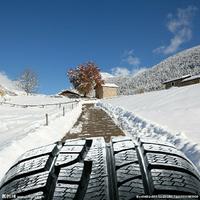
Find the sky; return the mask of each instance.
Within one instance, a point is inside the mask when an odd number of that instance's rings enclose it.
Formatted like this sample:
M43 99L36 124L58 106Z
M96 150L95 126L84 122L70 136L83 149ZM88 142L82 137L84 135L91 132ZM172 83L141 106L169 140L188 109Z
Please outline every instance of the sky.
M16 80L24 69L30 68L39 75L39 93L50 94L58 93L62 89L71 87L66 74L69 68L74 68L79 64L89 61L93 61L100 67L101 71L110 73L114 75L129 75L137 72L138 70L151 67L166 58L180 51L200 44L200 0L108 0L103 0L99 1L89 0L41 0L18 0L14 1L10 0L0 0L0 72L6 74L11 79Z

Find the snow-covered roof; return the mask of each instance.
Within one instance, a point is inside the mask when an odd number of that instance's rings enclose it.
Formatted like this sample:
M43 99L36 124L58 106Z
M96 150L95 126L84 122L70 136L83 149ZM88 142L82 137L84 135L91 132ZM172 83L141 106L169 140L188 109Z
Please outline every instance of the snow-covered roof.
M67 89L65 90L63 90L59 93L58 94L60 95L64 93L68 93L72 94L79 95L75 90L71 90Z
M101 86L106 87L113 87L118 88L118 86L116 84L112 83L106 83Z
M191 75L184 75L184 76L176 78L169 80L163 82L163 84L167 83L178 80L181 80L191 77Z
M200 74L198 75L192 76L183 80L182 82L183 82L196 79L200 79Z

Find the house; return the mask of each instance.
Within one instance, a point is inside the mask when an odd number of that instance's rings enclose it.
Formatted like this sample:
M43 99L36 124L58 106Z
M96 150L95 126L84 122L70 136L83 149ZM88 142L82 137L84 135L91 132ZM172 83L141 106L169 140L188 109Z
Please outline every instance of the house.
M98 98L106 98L110 97L117 96L117 94L118 86L116 84L110 83L106 83L104 84L100 85L102 86L95 87L95 97Z
M182 77L167 81L163 82L164 86L165 84L165 89L167 89L174 86L178 87L190 85L200 83L200 74L198 75L193 76L189 75L183 76Z
M77 93L69 90L64 90L60 92L59 95L68 97L69 98L80 98L81 97L80 94Z
M200 74L198 75L192 76L183 80L181 83L181 86L192 85L192 84L196 84L200 83Z
M174 86L178 87L181 86L181 83L183 80L188 78L192 76L190 75L186 75L178 78L173 79L163 82L163 83L165 87L165 89L167 89Z
M5 94L4 90L0 88L0 96L4 96Z

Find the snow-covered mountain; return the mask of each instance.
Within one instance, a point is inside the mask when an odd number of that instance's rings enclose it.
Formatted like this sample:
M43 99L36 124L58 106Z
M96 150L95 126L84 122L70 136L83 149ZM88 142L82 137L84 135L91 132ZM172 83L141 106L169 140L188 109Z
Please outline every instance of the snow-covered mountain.
M171 79L183 76L188 74L195 75L200 73L200 45L183 51L177 54L166 59L153 67L136 74L131 76L125 77L119 77L109 78L108 81L117 84L119 87L119 94L129 94L140 93L145 91L149 91L158 90L163 88L162 82Z

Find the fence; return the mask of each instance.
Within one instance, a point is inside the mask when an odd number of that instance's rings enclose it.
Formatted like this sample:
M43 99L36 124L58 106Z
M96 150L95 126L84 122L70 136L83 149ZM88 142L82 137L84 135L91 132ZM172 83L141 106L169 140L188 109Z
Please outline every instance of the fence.
M56 106L56 105L60 107L63 105L71 104L76 103L81 101L79 100L73 100L75 101L64 102L58 103L40 104L34 104L36 105L32 104L17 104L6 102L4 101L0 102L1 106L2 104L7 105L9 105L15 107L15 106L20 107L26 108L27 107L41 107L43 108L47 106Z
M31 108L35 107L40 108L45 108L51 106L58 106L59 111L52 114L48 113L44 113L45 121L45 125L47 126L49 125L49 121L55 119L57 117L61 116L65 116L66 112L70 110L71 110L77 106L80 101L81 100L73 100L75 101L63 102L57 103L41 104L17 104L6 102L0 102L1 105L9 105L13 107L19 107L26 108L31 107Z

